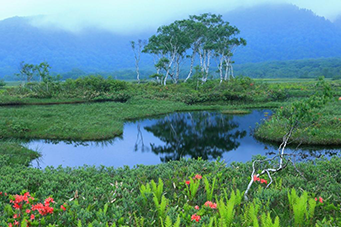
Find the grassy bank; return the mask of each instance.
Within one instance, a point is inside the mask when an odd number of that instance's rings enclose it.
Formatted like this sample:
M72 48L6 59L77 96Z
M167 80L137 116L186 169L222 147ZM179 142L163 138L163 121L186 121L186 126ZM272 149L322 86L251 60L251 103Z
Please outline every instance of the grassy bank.
M251 163L233 163L227 168L223 162L213 162L190 160L175 161L155 166L141 166L131 169L127 167L115 169L110 167L50 168L40 170L16 165L10 166L0 165L1 178L0 185L1 190L0 201L0 225L4 226L8 223L35 214L35 219L30 221L36 224L41 223L44 216L44 225L65 226L161 226L166 223L165 219L170 219L174 223L178 218L181 226L209 226L210 222L225 226L276 226L269 224L269 218L273 224L277 217L280 226L340 226L341 222L340 204L341 200L339 190L341 186L339 167L341 163L340 156L328 160L296 164L304 178L297 173L294 167L290 166L274 175L274 183L265 189L266 184L257 182L253 185L248 201L244 200L242 193L245 189L250 179ZM32 210L29 215L23 212L19 218L13 218L14 213L20 212L13 209L14 204L9 202L9 197L4 194L18 194L23 190L30 192L35 199L30 204L43 203L45 199L51 196L55 202L48 205L54 208L53 212L43 216ZM298 198L291 199L294 195L292 189L296 191ZM23 205L23 211L29 206ZM309 212L305 218L305 212ZM152 181L157 182L154 186Z
M318 116L317 120L308 125L303 124L300 126L298 128L292 136L292 143L296 144L317 145L341 145L341 100L335 100L327 105L320 109L311 110L315 116ZM268 141L282 142L283 137L286 132L285 125L286 127L285 119L280 120L270 119L259 126L255 132L256 137L263 140Z
M111 102L90 104L66 105L40 106L33 106L2 108L0 112L0 117L2 120L0 124L0 137L7 138L32 138L55 139L78 140L97 140L110 139L118 135L122 134L123 124L127 120L159 115L176 111L185 111L209 109L220 109L222 106L206 106L188 105L178 102L140 99L133 99L128 102L122 103Z
M0 158L3 159L4 163L11 164L15 164L28 165L32 160L38 158L40 154L27 148L21 145L16 142L0 141Z

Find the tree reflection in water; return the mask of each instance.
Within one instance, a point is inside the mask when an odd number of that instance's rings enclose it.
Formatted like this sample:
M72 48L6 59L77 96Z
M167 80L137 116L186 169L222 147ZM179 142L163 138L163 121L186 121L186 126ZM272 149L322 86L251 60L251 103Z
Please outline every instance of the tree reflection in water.
M240 144L238 140L246 136L247 132L244 130L238 130L238 123L234 122L232 116L214 112L208 112L181 113L172 114L162 119L158 120L156 124L143 128L147 131L153 133L153 135L165 143L165 145L157 146L155 144L151 144L151 150L156 154L162 154L165 156L160 158L163 163L171 160L178 160L182 157L200 158L207 160L217 159L219 157L225 152L237 149Z

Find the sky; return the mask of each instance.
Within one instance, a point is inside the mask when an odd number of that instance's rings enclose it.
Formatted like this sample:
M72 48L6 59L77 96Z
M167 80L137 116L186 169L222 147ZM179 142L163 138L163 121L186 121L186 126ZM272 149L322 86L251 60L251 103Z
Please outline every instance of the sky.
M186 18L190 15L208 12L219 14L223 14L234 9L248 7L266 3L286 3L293 4L301 8L311 9L316 14L332 21L341 14L341 0L210 0L212 1L204 0L0 0L0 20L16 16L28 16L45 15L34 20L33 23L38 26L55 27L66 29L72 31L80 31L85 28L90 27L95 27L123 33L134 33L146 30L154 30L162 24L166 24L178 19Z

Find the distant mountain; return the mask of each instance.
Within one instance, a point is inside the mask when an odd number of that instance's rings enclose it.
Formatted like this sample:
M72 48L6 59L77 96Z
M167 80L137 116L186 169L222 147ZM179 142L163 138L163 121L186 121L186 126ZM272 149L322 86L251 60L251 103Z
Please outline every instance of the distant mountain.
M251 8L237 10L224 15L225 19L240 29L241 33L240 35L247 40L247 47L239 49L235 55L235 61L239 63L250 62L260 62L278 60L290 60L310 58L333 57L341 57L341 29L331 22L322 17L315 15L312 11L299 8L293 5L263 5Z
M121 35L95 29L90 29L78 34L52 28L44 29L35 27L30 24L30 18L15 17L0 21L0 78L18 72L18 67L21 61L36 64L46 60L55 72L82 71L86 73L93 72L110 72L134 67L134 60L129 41L139 38L147 39L151 34ZM247 40L247 46L237 50L234 58L235 64L315 58L341 57L341 28L337 24L316 15L311 11L291 5L263 5L255 7L236 10L223 15L226 20L235 25L241 30L241 36ZM152 58L144 56L141 63L142 68L152 67Z
M42 29L35 27L30 24L30 18L15 17L0 21L0 76L7 74L12 74L18 71L18 67L21 61L28 63L38 64L43 61L47 61L51 65L53 70L57 72L66 72L75 69L81 69L85 72L100 72L112 71L116 69L129 68L134 67L133 53L131 49L129 41L137 37L131 36L125 36L101 30L91 29L78 34L56 29Z
M333 22L334 24L334 25L341 29L341 15Z

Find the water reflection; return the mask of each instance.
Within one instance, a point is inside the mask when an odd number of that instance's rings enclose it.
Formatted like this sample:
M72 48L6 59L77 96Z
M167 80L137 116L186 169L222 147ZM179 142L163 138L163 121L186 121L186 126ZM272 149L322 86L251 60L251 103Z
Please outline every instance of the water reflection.
M339 154L340 152L340 147L334 146L306 146L308 145L303 146L299 146L289 145L286 149L286 154L291 153L293 158L294 157L296 161L301 161L305 160L305 161L323 157L331 157ZM275 149L278 149L279 144L273 143L268 143L266 147L263 149L269 149L270 151L265 153L265 154L270 156L273 155L280 153ZM271 149L267 148L270 147Z
M213 160L219 157L229 163L233 161L242 162L250 161L253 155L270 155L277 154L278 145L256 140L252 135L255 126L268 116L268 111L255 110L251 114L234 116L213 112L208 112L174 113L154 119L145 119L133 122L129 122L125 123L122 135L111 140L82 142L76 141L70 141L40 140L30 141L27 146L32 149L37 150L42 154L40 160L32 162L32 166L44 168L51 165L56 167L60 165L73 167L86 165L107 166L121 167L126 165L132 167L138 164L151 165L157 164L171 160L178 160L182 157L196 158L200 157L204 159ZM337 148L299 147L297 150L296 147L288 147L285 153L295 153L298 160L318 157L322 155L331 156L336 154L341 150Z
M207 160L211 160L222 156L222 153L237 149L240 145L239 139L245 137L247 133L246 130L238 130L239 124L233 120L233 116L225 115L220 113L204 112L196 112L194 113L176 113L159 120L153 125L145 127L146 131L153 133L153 135L165 143L160 145L151 144L151 151L158 155L161 154L165 155L161 159L162 162L166 162L172 160L178 160L183 157L200 158Z

